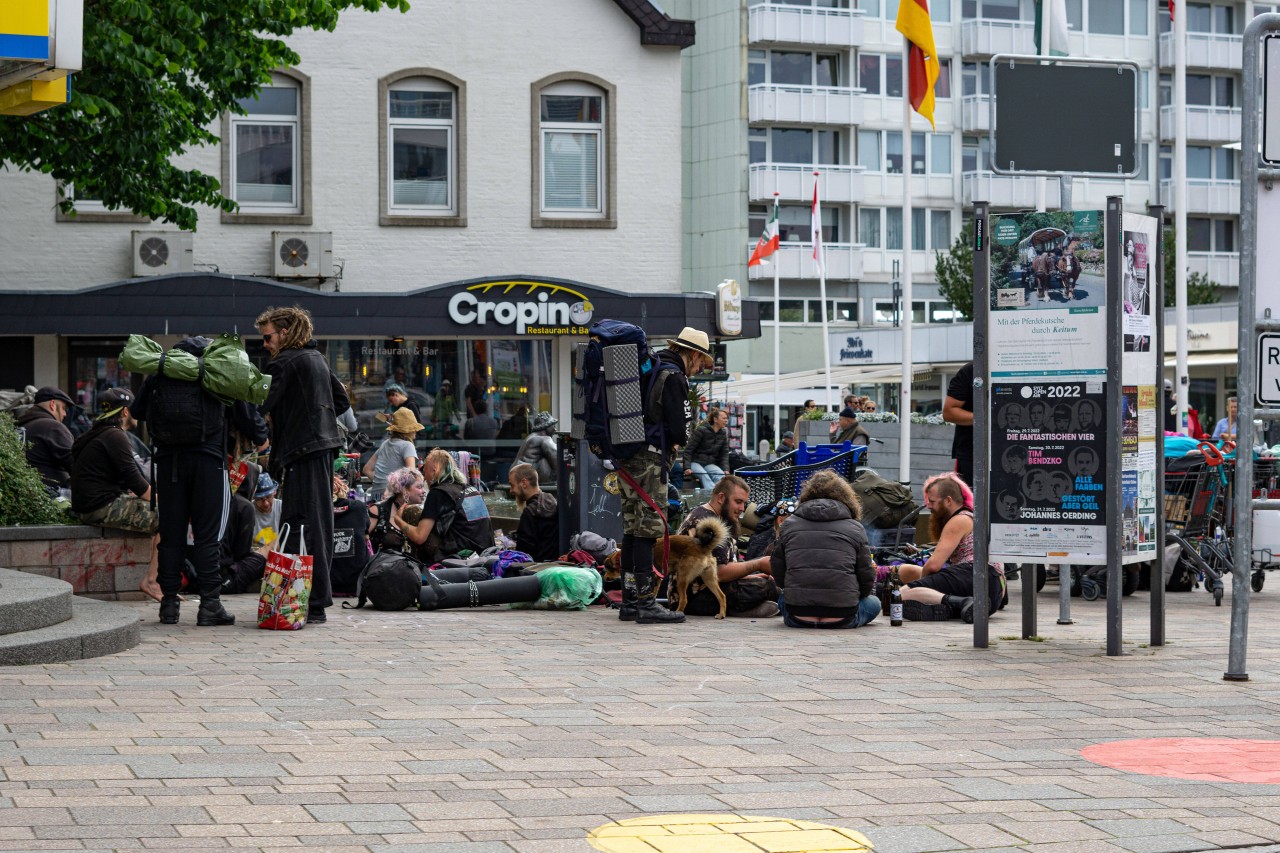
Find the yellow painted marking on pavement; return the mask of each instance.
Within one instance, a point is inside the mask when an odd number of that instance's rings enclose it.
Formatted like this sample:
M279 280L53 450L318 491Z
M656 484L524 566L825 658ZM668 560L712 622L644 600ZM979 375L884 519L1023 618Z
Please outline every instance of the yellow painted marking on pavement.
M870 853L874 846L862 833L811 821L727 814L685 814L681 815L659 815L621 820L595 829L586 837L592 847L604 853Z

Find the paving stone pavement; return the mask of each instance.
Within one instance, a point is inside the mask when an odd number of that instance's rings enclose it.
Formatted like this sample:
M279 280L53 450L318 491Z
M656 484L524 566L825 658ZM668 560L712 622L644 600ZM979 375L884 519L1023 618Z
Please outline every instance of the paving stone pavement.
M1125 599L1126 657L1105 657L1104 602L1073 601L1077 625L1056 626L1056 589L1049 585L1039 599L1042 642L1018 641L1019 617L1011 608L992 620L990 650L972 649L970 628L956 621L830 632L787 630L777 620L695 619L681 626L635 626L598 607L582 614L504 610L387 613L331 609L329 622L295 633L256 631L252 597L229 600L241 623L230 629L196 629L192 602L177 628L160 626L147 603L140 647L94 660L0 670L0 851L225 849L383 853L567 853L589 850L586 833L611 821L666 812L786 817L858 830L883 853L969 850L1157 853L1243 847L1279 851L1280 785L1217 783L1142 776L1089 763L1078 751L1097 742L1148 737L1280 738L1280 588L1252 596L1248 683L1225 683L1230 599L1218 609L1202 591L1169 596L1168 646L1147 648L1147 593Z

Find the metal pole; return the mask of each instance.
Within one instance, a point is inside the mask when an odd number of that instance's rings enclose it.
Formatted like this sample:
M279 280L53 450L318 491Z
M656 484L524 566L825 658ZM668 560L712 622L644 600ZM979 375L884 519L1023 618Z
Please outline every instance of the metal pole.
M818 247L815 261L818 267L819 276L821 311L822 344L824 360L824 404L827 411L831 411L832 403L831 389L832 375L829 338L825 262L825 243L820 239L821 221L821 213L820 196L818 188L819 173L816 169L813 173L814 179L815 218L812 226L819 229L819 233L814 235L814 246Z
M1152 315L1156 318L1153 346L1156 357L1155 388L1157 411L1156 418L1155 527L1156 556L1150 575L1150 646L1163 646L1165 642L1165 625L1166 593L1164 577L1165 528L1164 493L1163 417L1165 410L1163 384L1164 337L1164 314L1163 310L1165 287L1163 238L1164 234L1163 205L1150 206L1148 213L1156 219L1156 245L1154 287L1152 295Z
M987 346L990 299L989 288L989 272L988 203L977 200L974 204L974 241L973 264L974 287L973 358L974 416L973 431L975 515L974 520L974 609L973 640L975 648L987 648L989 644L989 617L990 607L986 578L989 559L989 471L989 395Z
M1071 604L1072 568L1071 564L1058 564L1059 592L1059 616L1056 624L1063 625L1074 624L1071 615Z
M774 449L776 455L781 439L780 406L780 267L781 254L775 250L773 261L773 294L774 332L773 337L774 359ZM779 192L775 191L773 216L777 217ZM779 230L779 225L775 219L774 224L775 231Z
M1186 79L1187 3L1183 2L1176 5L1173 37L1175 50L1174 97L1175 139L1172 178L1174 189L1175 225L1175 264L1176 368L1177 378L1175 384L1178 429L1185 434L1188 430L1188 405L1189 385L1187 347L1188 318L1187 313L1187 283L1188 271L1187 240L1186 127ZM1162 377L1164 356L1162 351L1159 355Z
M911 108L909 78L911 42L904 37L902 59L903 119L903 195L902 336L902 371L899 410L899 481L907 485L911 482L910 465L911 414L913 304L912 271L913 227L911 182L912 162Z
M1121 430L1123 399L1121 346L1123 339L1123 289L1121 279L1123 196L1108 196L1105 214L1106 272L1105 300L1107 316L1107 354L1108 376L1105 385L1105 411L1104 428L1106 432L1105 495L1105 515L1112 522L1106 538L1107 594L1107 656L1122 656L1122 590L1124 573L1120 524L1123 510L1121 480L1122 463Z
M1050 14L1050 6L1053 0L1041 0L1039 25L1040 38L1037 53L1042 58L1048 56L1048 44L1050 40L1049 28L1051 19ZM1047 211L1047 180L1045 176L1036 176L1036 211L1041 212ZM1063 207L1064 210L1069 208Z

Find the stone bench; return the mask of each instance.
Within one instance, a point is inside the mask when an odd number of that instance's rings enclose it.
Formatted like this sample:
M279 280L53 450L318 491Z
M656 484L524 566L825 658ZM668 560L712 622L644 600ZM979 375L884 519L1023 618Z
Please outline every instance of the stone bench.
M0 527L0 567L62 580L70 584L75 595L104 600L140 600L146 597L138 590L152 555L152 536L84 525L53 525L49 526Z

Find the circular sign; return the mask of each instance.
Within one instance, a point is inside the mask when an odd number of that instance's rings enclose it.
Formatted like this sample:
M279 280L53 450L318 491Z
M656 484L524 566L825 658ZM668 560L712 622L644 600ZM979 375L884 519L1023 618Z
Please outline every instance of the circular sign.
M1009 219L1002 219L997 222L994 231L994 238L996 242L1002 245L1015 245L1019 240L1019 226L1017 221Z

